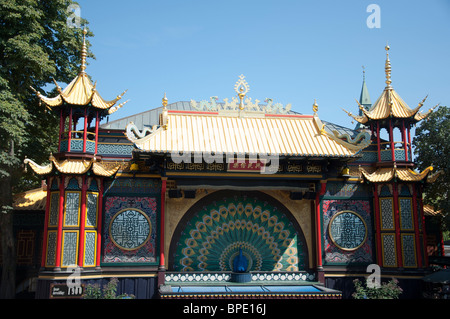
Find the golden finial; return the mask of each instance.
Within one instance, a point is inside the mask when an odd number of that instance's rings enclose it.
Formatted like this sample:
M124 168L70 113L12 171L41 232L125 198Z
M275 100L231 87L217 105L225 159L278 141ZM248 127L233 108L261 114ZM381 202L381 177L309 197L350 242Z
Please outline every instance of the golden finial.
M83 41L81 53L81 71L83 74L86 68L86 64L87 50L85 38L87 33L87 29L85 27L83 30Z
M164 129L165 130L167 130L168 124L168 111L166 105L167 107L168 100L166 96L166 93L164 93L164 96L162 100L163 110L160 116L160 123Z
M392 81L391 80L391 64L389 58L389 52L388 52L390 48L389 45L386 45L385 49L386 51L386 60L385 65L386 81L387 87L390 88L391 86Z
M316 101L316 99L314 99L313 110L315 114L318 110L318 105Z
M164 96L162 100L162 104L165 109L168 103L168 100L166 96L166 92L165 91Z
M238 80L235 85L235 92L237 93L240 100L239 108L242 110L244 109L244 105L243 100L245 96L248 92L249 90L249 86L247 82L245 81L245 77L244 75L240 75Z

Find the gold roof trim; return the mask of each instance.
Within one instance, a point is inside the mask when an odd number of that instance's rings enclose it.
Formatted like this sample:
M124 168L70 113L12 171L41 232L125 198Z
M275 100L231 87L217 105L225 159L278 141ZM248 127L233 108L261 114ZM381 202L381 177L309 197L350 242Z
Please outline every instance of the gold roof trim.
M33 171L39 175L44 175L48 174L52 171L53 167L52 161L50 164L49 164L45 166L38 165L38 164L31 160L27 158L24 161L25 166L27 164L31 167Z
M107 177L109 177L113 175L120 169L121 165L119 164L113 167L108 169L108 168L100 163L93 163L92 168L94 174L98 176Z
M376 183L389 182L395 177L402 181L407 182L417 182L422 180L427 177L427 176L434 168L430 166L420 173L418 173L408 168L400 168L396 167L390 168L380 168L376 170L376 171L372 173L368 173L364 168L360 167L360 172L368 181ZM431 180L427 179L427 182L432 182Z
M50 163L46 166L41 166L37 164L33 161L29 159L25 159L24 163L30 165L34 172L40 175L46 175L52 172L53 168L64 174L72 174L81 175L87 173L91 168L95 175L99 176L108 177L113 175L120 169L120 164L118 164L110 168L109 168L102 163L93 161L73 159L68 159L61 161L57 161L52 155L50 158Z
M63 103L74 105L79 105L84 106L89 104L96 108L104 110L109 109L109 115L116 111L128 101L125 102L113 109L111 109L123 96L127 92L125 91L116 97L116 98L109 101L104 100L96 90L96 83L93 85L85 71L86 65L85 66L87 52L85 38L87 31L85 28L83 31L83 43L81 53L82 57L82 61L80 73L74 78L63 91L55 80L54 81L59 95L55 97L51 98L44 96L39 92L33 88L31 88L36 94L41 101L45 103L49 107L57 107L63 105Z

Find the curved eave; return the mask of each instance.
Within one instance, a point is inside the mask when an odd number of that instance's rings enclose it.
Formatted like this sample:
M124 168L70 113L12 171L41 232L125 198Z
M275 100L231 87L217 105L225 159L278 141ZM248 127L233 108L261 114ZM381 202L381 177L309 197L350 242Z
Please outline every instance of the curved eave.
M44 96L32 88L40 100L45 104L51 108L59 107L65 104L84 106L88 105L101 110L109 110L108 114L111 114L124 105L127 102L125 102L118 106L113 110L111 110L116 103L122 98L126 91L119 95L114 99L107 101L103 99L96 89L96 83L93 86L86 73L81 72L77 77L75 77L72 81L63 91L56 82L55 82L59 95L53 98L49 98Z
M42 188L38 188L21 193L14 196L13 206L14 210L29 211L45 211L46 203L46 199L47 191Z
M24 163L29 165L36 174L43 176L48 175L53 172L54 169L60 173L65 174L82 175L87 173L91 170L94 175L102 177L109 177L115 174L120 168L120 164L116 165L112 168L108 168L107 166L100 162L95 162L83 160L79 160L67 159L62 161L58 161L54 158L50 158L50 163L45 166L41 166L37 164L33 161L29 159L25 159Z
M426 177L433 169L432 165L420 173L415 172L408 168L396 168L398 167L390 168L381 168L372 173L368 173L364 168L360 168L360 172L363 177L367 180L374 183L381 183L388 182L395 178L401 181L406 182L417 182L425 180L427 182L432 182L434 181Z

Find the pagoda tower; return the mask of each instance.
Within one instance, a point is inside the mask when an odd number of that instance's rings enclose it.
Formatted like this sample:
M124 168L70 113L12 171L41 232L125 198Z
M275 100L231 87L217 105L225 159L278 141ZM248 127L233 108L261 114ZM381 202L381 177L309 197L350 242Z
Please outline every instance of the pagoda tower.
M391 63L389 57L389 46L386 46L386 60L385 64L386 86L382 93L373 105L369 109L362 99L358 102L360 115L356 116L346 111L360 125L371 131L372 143L370 148L375 150L376 157L370 165L360 166L359 170L362 180L372 185L374 201L377 261L380 266L393 269L413 268L418 269L428 266L426 247L425 221L423 211L422 194L425 183L433 182L439 174L429 175L433 168L429 167L419 173L413 170L415 165L412 158L411 137L410 131L412 126L427 117L437 106L424 113L419 112L426 99L422 100L415 109L411 109L392 87L391 74ZM394 137L394 130L400 131L401 141L396 141ZM387 131L388 139L381 139L380 133L383 129ZM366 95L364 81L361 96Z
M98 134L100 121L106 116L116 111L126 103L117 104L125 92L110 101L104 100L96 90L96 84L92 84L87 73L85 72L87 51L85 37L88 30L84 29L81 53L81 67L79 73L63 91L55 81L59 94L55 97L49 98L34 90L40 100L46 107L60 115L58 153L50 155L49 164L45 166L39 165L29 159L24 160L36 173L46 180L47 186L47 198L41 266L43 272L64 271L69 267L95 268L100 266L100 247L103 183L105 178L112 177L121 166L116 163L104 162L97 152Z

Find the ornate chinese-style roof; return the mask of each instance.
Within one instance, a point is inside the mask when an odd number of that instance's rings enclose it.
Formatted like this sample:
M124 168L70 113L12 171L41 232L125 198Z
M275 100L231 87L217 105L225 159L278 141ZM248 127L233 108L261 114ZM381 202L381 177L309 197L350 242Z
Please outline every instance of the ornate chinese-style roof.
M140 131L132 122L126 126L126 136L141 152L162 153L193 154L202 152L218 154L239 154L244 155L271 154L310 157L351 157L370 144L370 137L367 133L353 139L349 136L343 136L336 132L329 133L316 114L318 105L314 104L314 115L288 114L288 110L279 105L269 109L265 105L263 110L256 99L254 103L249 99L244 99L242 92L248 92L248 88L242 89L237 85L236 90L240 99L218 107L214 98L208 105L205 101L202 109L196 104L197 111L171 111L166 108L167 100L163 100L164 107L160 117L160 125ZM214 111L208 111L214 105ZM244 80L241 85L247 85Z
M43 187L31 190L18 194L14 196L13 207L16 210L28 210L32 211L41 210L45 210L46 204L46 198L47 192Z
M50 156L50 162L47 166L42 166L37 164L33 161L29 159L25 159L24 163L29 165L33 170L33 171L39 175L48 175L55 169L61 173L68 174L72 174L81 175L86 173L90 170L97 176L108 177L112 176L117 172L120 167L120 164L117 164L111 167L105 163L101 162L97 162L94 160L67 159L60 161L56 160L53 156Z
M114 99L108 101L103 99L96 89L96 83L93 85L85 71L86 67L86 60L87 52L85 38L87 31L85 28L83 31L83 43L81 53L82 58L81 71L63 91L55 80L56 87L59 93L56 97L51 98L44 96L39 92L32 88L41 101L47 105L50 109L59 107L65 104L85 106L88 105L101 110L105 110L106 114L112 114L124 105L127 101L115 106L115 105L122 97L126 91L119 95Z
M364 178L371 182L377 183L381 183L388 182L395 178L401 181L406 182L416 182L424 180L429 183L434 182L441 172L438 172L432 175L429 175L433 168L434 167L430 166L423 171L419 173L414 171L409 168L401 168L394 166L395 167L383 168L379 168L375 171L373 173L369 173L365 168L360 167L360 172Z
M426 98L421 101L416 108L412 109L408 106L393 88L391 85L391 66L388 52L390 47L386 45L386 62L385 66L386 80L386 86L380 97L376 101L368 111L359 101L358 103L360 111L360 115L356 116L351 113L344 110L351 117L361 124L365 124L373 120L382 120L390 117L399 118L410 118L412 121L417 122L428 116L438 105L435 106L425 113L418 112L424 103Z

